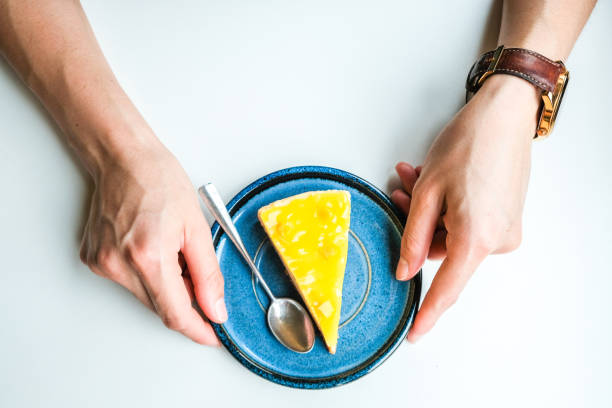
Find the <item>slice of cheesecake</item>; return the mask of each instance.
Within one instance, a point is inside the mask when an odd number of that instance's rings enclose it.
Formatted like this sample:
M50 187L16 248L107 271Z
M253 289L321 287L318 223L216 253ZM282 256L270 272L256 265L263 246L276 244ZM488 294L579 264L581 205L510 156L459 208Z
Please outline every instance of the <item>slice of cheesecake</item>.
M350 192L341 190L307 192L280 200L259 209L258 217L286 268L288 273L320 331L330 353L334 354L336 350L341 307L343 279L347 260L349 226L350 222Z

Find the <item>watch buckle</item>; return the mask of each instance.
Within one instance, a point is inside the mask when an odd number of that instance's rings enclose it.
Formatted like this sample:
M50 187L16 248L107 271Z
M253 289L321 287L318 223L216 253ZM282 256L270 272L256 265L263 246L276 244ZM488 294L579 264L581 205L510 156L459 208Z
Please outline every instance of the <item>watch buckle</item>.
M500 45L494 52L492 56L492 59L487 68L485 72L479 79L477 83L477 87L480 87L486 78L492 74L493 74L498 64L504 50L504 46Z
M569 77L569 72L566 70L560 74L553 92L542 92L542 107L536 133L534 139L538 139L547 137L551 133L555 123L560 104L564 94Z

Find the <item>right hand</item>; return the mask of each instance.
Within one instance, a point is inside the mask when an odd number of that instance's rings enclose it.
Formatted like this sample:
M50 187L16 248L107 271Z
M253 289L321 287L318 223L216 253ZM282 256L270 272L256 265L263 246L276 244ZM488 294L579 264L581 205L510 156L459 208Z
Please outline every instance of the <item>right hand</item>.
M89 217L85 229L80 252L81 259L92 271L125 287L144 304L158 314L166 326L181 333L200 344L215 345L219 344L211 325L191 306L195 299L208 319L221 324L228 318L224 300L224 283L213 248L210 230L201 212L195 191L186 174L174 156L159 143L154 143L155 147L147 147L122 159L115 158L104 164L94 177L95 187Z
M436 138L425 159L422 170L401 162L396 168L403 185L403 190L397 190L391 195L394 202L408 214L403 236L401 253L396 273L397 280L409 280L415 276L427 258L444 258L420 307L408 336L408 341L415 342L432 328L444 312L455 302L480 263L490 254L511 252L518 247L521 239L523 206L527 190L531 156L531 147L540 97L533 86L522 79L507 75L494 75L485 82L477 94L461 109Z

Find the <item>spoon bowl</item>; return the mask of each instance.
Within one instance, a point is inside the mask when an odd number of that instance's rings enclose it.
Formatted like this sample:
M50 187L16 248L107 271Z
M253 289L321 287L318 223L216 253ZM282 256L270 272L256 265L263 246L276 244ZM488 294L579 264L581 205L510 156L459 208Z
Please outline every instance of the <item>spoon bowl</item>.
M312 322L304 308L299 303L292 299L288 298L277 298L272 303L268 309L267 316L267 321L271 331L278 341L288 348L299 353L306 353L312 350L314 343L314 328Z

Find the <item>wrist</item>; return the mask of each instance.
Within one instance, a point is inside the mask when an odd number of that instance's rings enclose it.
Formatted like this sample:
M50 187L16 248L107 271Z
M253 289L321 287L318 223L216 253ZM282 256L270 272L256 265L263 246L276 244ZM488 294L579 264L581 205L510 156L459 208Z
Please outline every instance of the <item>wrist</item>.
M161 144L129 98L125 93L111 72L102 65L88 66L76 66L63 60L62 76L37 75L32 77L28 83L42 101L66 135L68 143L75 151L94 180L98 180L101 174L109 168L118 166L126 167L144 153L159 148Z
M61 106L58 121L66 134L70 145L74 148L86 168L96 181L108 169L119 166L125 168L136 162L139 157L162 146L152 130L127 96L114 80L110 81L104 86L94 86L92 90L87 88L83 90L76 87L66 92L65 103Z
M148 156L152 152L162 149L162 145L150 128L142 118L130 118L126 117L119 120L109 120L108 125L90 128L83 126L75 126L69 139L72 146L88 171L96 183L104 173L114 168L129 168L141 161L142 157Z
M502 114L504 118L525 126L529 131L529 140L532 140L537 124L537 116L540 109L541 99L540 91L528 82L520 78L514 76L502 74L496 74L487 78L472 100L478 100Z
M507 102L508 105L513 107L512 111L518 111L533 114L537 113L540 105L540 91L530 83L523 79L510 75L499 74L493 75L486 79L478 93L485 94L489 97L497 100Z

